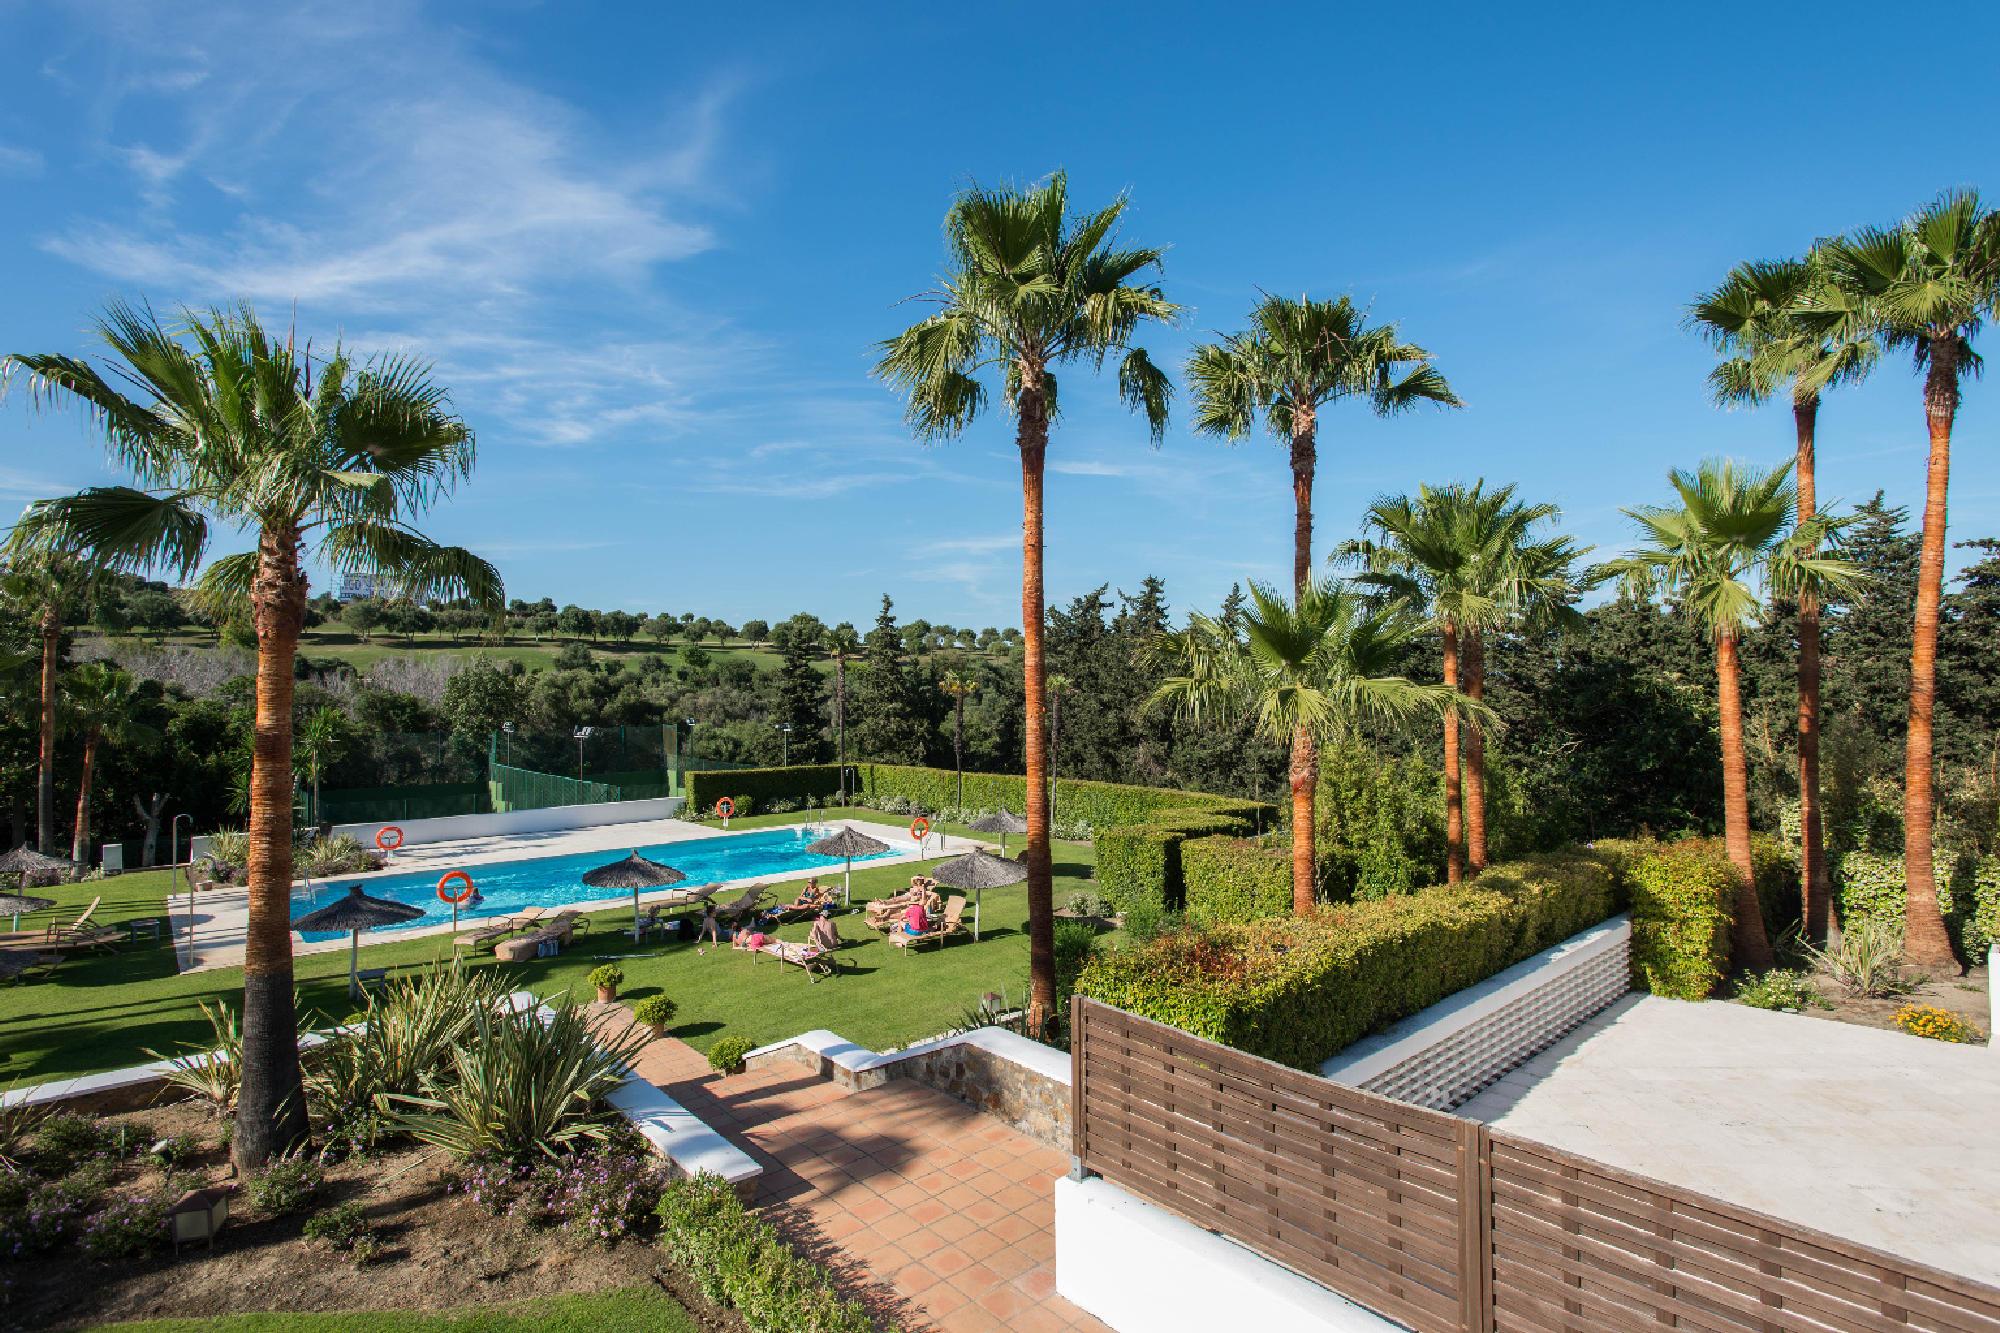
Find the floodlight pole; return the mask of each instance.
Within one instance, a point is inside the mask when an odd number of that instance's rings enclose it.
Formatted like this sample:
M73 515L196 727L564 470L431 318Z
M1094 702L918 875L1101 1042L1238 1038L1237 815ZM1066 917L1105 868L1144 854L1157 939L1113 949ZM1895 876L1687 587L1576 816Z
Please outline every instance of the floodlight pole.
M183 876L189 895L189 908L188 967L193 968L195 961L195 905L190 864L188 868L179 871ZM191 828L192 816L190 812L180 812L170 822L170 894L172 887L172 877L179 865L178 850L178 828L181 820L190 821L190 851L192 840Z

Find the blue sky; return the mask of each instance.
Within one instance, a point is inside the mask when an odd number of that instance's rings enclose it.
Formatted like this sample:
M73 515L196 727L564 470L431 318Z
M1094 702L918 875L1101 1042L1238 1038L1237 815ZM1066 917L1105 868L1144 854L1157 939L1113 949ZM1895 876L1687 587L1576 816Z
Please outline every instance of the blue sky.
M30 4L0 2L0 349L85 350L85 323L109 297L147 297L160 306L243 298L325 340L427 353L480 436L478 474L428 525L497 559L514 595L640 610L865 619L886 590L904 615L978 625L1018 620L1018 463L1004 415L941 447L912 443L891 395L868 376L875 341L910 321L941 260L938 224L954 187L1067 171L1082 202L1130 191L1129 239L1171 246L1164 284L1190 316L1146 341L1174 367L1194 340L1237 327L1257 290L1353 295L1431 350L1468 408L1381 421L1344 406L1323 425L1318 497L1322 549L1342 539L1374 495L1483 474L1563 505L1568 530L1608 551L1628 536L1619 506L1661 498L1665 469L1720 452L1773 463L1790 451L1787 412L1717 412L1703 393L1710 352L1678 324L1682 305L1739 259L1799 252L1814 236L1895 217L1948 185L2000 186L2000 88L1990 76L2000 11L1962 6L1940 32L1859 6L1544 7L913 6ZM1161 574L1177 607L1212 606L1235 578L1283 578L1290 561L1285 453L1265 436L1229 448L1175 428L1156 452L1104 383L1070 373L1051 455L1048 568L1051 597ZM1919 500L1925 455L1917 381L1900 355L1821 413L1821 496ZM0 507L109 477L100 451L74 418L35 416L20 392L0 407ZM1953 534L2000 535L1999 382L1970 385L1954 451Z

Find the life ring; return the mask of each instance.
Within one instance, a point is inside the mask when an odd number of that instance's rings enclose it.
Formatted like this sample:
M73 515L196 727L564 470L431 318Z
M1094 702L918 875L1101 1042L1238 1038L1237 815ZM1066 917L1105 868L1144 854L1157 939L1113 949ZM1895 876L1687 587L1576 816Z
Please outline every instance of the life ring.
M909 833L913 840L921 842L927 837L931 827L930 821L926 817L919 815L910 822Z
M731 818L735 812L733 799L725 796L717 800L714 809L718 817L725 819Z
M475 896L474 883L470 876L462 870L453 870L441 877L437 885L437 895L441 901L455 905L466 902ZM454 895L446 888L455 881L463 885L463 891Z
M374 840L377 847L384 851L393 851L403 846L404 834L400 827L391 825L379 828Z

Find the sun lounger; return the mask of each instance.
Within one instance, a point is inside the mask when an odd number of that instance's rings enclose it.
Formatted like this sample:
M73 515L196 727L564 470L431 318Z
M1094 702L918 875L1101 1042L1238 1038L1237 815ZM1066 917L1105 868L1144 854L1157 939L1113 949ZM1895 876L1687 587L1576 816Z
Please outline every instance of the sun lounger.
M45 937L50 940L55 940L71 934L97 929L91 923L95 912L101 903L101 895L94 899L74 921L66 924L50 924L45 931Z
M110 948L124 942L128 937L127 931L117 926L100 926L53 936L43 941L40 947L47 950L65 951Z
M900 929L890 932L889 941L897 946L905 948L929 942L935 942L941 947L947 938L962 929L961 918L967 901L962 895L953 895L946 903L942 918L934 921L930 930L920 935L912 935Z
M763 945L757 952L777 958L780 962L796 966L806 973L810 982L815 982L822 976L833 976L838 969L832 952L807 943L772 941Z
M454 947L477 948L505 938L541 921L547 912L547 908L531 907L509 917L495 918L476 929L460 934L454 938Z
M767 888L762 885L754 885L747 889L737 898L717 908L716 914L719 921L732 928L739 924L760 906L767 894Z

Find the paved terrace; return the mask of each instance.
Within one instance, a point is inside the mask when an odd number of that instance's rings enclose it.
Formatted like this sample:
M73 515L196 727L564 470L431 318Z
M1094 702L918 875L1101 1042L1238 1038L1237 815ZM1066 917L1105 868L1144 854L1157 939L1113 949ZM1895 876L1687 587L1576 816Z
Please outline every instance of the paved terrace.
M971 1107L910 1079L894 1079L869 1091L850 1091L787 1063L720 1079L694 1049L672 1038L649 1043L637 1062L637 1072L757 1159L765 1167L757 1199L776 1223L881 1313L894 1316L913 1332L967 1333L1105 1330L1107 1326L1055 1294L1052 1182L1068 1170L1068 1158Z
M397 851L383 871L336 876L340 885L415 872L442 874L449 869L473 870L484 864L602 851L611 860L631 849L701 838L733 836L718 828L675 819L656 819L554 831L483 836L413 845ZM247 888L224 888L201 892L194 901L194 961L188 961L189 905L184 883L171 902L171 925L184 972L242 964L248 917ZM956 855L989 844L933 833L920 847L904 827L844 818L835 822L856 828L890 845L892 854L861 863L869 868ZM828 865L726 881L726 891L757 883L776 884L829 874ZM453 934L449 924L366 933L363 944ZM600 899L562 904L588 913L632 905L629 891ZM294 955L347 950L348 937L310 943L293 935ZM670 889L641 893L641 902L666 895ZM468 914L458 929L472 929L479 919ZM835 861L829 867L837 878L845 864ZM784 826L734 830L739 834Z
M1512 1134L1705 1193L1986 1282L2000 1283L2000 1161L1994 1134L2000 1113L2000 1050L1926 1040L1895 1032L1714 1001L1697 1004L1635 995L1615 1005L1456 1110Z

